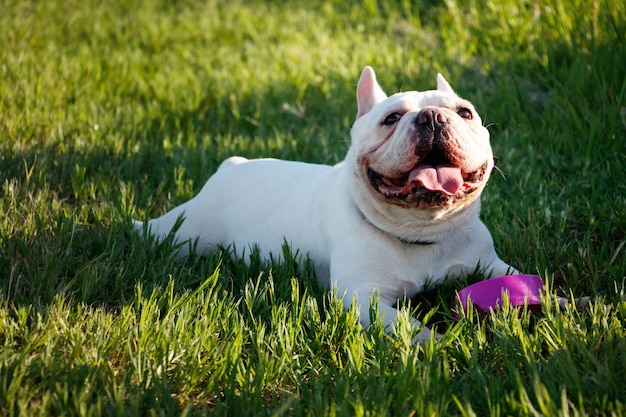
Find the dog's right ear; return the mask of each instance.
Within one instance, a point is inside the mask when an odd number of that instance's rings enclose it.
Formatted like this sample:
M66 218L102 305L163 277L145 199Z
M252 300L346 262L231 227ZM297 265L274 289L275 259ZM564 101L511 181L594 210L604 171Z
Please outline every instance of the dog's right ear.
M374 70L370 67L366 66L362 73L357 86L357 102L358 106L357 119L369 112L377 104L388 97L378 84Z

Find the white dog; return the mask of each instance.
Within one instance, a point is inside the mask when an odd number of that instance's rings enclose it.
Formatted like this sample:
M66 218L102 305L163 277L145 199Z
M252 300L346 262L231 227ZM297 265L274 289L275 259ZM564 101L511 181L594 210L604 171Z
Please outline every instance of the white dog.
M147 231L161 240L170 233L180 217L184 219L174 236L177 243L195 242L197 250L202 253L233 244L239 249L257 244L262 256L280 253L284 242L310 257L320 282L344 295L344 306L348 308L356 296L362 325L370 324L369 303L373 295L380 296L379 317L387 327L394 324L398 314L397 301L423 291L425 284L472 273L478 268L493 276L517 272L498 258L489 232L479 218L480 196L494 166L488 132L471 103L458 97L441 74L437 75L437 90L404 92L387 97L378 84L373 69L365 67L357 86L358 114L351 130L352 143L344 161L334 166L329 166L269 159L250 160L234 156L224 162L196 197L159 218L148 221ZM424 328L417 335L418 341L431 338L431 330ZM179 255L186 256L192 244L181 246ZM136 231L143 232L144 224L135 222ZM413 318L413 326L421 326L420 322Z

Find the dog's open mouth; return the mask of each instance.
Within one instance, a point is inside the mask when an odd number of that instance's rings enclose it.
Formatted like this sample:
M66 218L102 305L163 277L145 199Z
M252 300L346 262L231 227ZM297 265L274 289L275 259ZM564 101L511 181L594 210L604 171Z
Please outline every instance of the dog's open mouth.
M388 199L402 204L419 207L431 207L447 205L477 190L483 182L488 165L487 161L477 170L470 172L465 172L460 168L454 165L437 152L432 152L408 172L399 177L392 178L383 176L370 168L367 169L368 178L374 189Z

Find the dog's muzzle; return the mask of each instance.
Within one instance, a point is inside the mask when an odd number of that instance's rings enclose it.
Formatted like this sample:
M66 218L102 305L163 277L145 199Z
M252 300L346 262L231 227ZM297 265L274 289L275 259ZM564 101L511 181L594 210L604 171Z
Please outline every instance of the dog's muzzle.
M478 190L487 178L488 160L477 169L472 171L464 171L457 163L451 162L455 159L450 139L451 135L448 125L450 117L456 117L446 114L442 109L435 107L427 107L418 112L413 121L419 140L415 150L417 156L422 156L419 161L412 169L397 177L387 177L367 167L367 176L374 189L392 203L419 208L427 208L451 205L455 202ZM473 117L463 112L467 109L462 109L463 118Z

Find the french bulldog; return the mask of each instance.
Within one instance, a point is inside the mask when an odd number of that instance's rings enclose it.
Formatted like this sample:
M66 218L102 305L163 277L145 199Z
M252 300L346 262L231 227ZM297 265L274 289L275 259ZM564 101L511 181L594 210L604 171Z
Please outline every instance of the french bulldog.
M492 276L518 272L497 257L491 235L479 218L480 196L495 165L489 135L472 103L458 96L441 74L437 75L437 90L401 92L388 97L380 87L372 68L365 66L356 89L358 111L351 132L351 144L344 161L332 166L271 159L247 159L235 156L225 160L194 198L144 225L136 220L134 227L140 233L150 233L159 241L174 232L174 242L179 243L178 256L187 256L191 247L201 254L231 245L236 248L257 247L263 257L280 256L285 241L292 249L308 255L322 284L338 291L347 310L356 298L361 325L370 325L370 301L379 296L378 318L387 329L393 329L399 313L396 307L399 300L412 297L429 285L481 270ZM433 332L413 317L417 342L433 338Z

